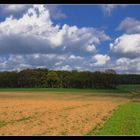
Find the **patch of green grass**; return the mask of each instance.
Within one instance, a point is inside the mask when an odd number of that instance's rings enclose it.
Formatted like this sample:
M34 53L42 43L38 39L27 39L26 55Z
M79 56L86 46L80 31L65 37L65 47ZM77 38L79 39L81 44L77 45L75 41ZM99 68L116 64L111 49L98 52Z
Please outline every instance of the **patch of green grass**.
M27 91L25 92L31 91L35 91L39 92L37 91L53 92L65 92L63 93L68 92L80 92L78 93L84 92L88 92L92 93L90 92L97 93L126 93L125 91L121 90L119 89L121 88L113 89L85 89L71 88L0 88L0 91L4 92L5 91L15 92L18 91L22 92L23 90L24 92Z
M108 92L113 93L111 92L118 93L125 93L135 91L139 88L140 88L140 85L133 85L127 84L129 85L120 85L115 89L89 89L73 88L0 88L0 91L45 91L52 92L50 91L55 92L86 92L84 91L89 92L102 92L100 93L104 92Z
M32 119L32 117L28 116L30 117L24 117L20 119L16 120L16 122L22 122Z
M92 104L84 104L86 105L77 106L67 107L62 110L69 110L78 108L90 106Z
M57 134L61 136L66 136L68 132L68 129L66 127L64 130L59 133L61 134Z
M30 116L26 117L23 117L19 119L15 120L7 121L9 122L1 121L0 122L0 128L9 124L19 123L20 122L24 122L30 120L34 118L34 116Z
M9 94L5 94L5 95L2 93L2 96L0 93L0 98L27 98L27 94L28 95L28 99L31 98L35 98L37 99L42 98L46 98L50 97L47 95L53 93L53 95L61 94L61 95L65 94L70 95L81 95L76 97L71 97L71 99L84 99L85 97L98 96L118 96L128 98L132 98L136 96L137 95L135 91L140 87L140 85L121 85L114 89L87 89L69 88L0 88L0 92L4 92L9 92ZM23 93L28 93L25 95L21 93ZM17 94L12 94L12 92L15 93ZM18 96L19 95L21 96Z
M135 86L131 86L127 85L128 86L124 85L120 85L122 86L119 86L115 89L86 89L70 88L0 88L0 91L3 91L1 92L6 91L14 92L19 91L25 91L27 92L32 91L30 92L34 91L39 92L37 91L52 92L65 92L63 93L68 92L77 92L82 93L80 92L84 93L82 92L98 93L128 93L129 89L130 91L132 87L135 88ZM125 89L129 88L128 89L128 90Z
M0 121L0 128L6 125L7 123L4 121Z
M63 110L71 110L71 109L74 109L78 107L66 107L66 108L64 108ZM79 107L79 106L78 106Z
M114 112L112 116L105 124L96 135L140 135L140 103L128 102L130 103L127 103L121 106ZM91 135L93 134L91 133L90 133Z
M139 89L140 91L140 85L136 85L138 84L134 85L120 85L117 87L117 91L118 90L122 92L126 92L128 93L137 92Z

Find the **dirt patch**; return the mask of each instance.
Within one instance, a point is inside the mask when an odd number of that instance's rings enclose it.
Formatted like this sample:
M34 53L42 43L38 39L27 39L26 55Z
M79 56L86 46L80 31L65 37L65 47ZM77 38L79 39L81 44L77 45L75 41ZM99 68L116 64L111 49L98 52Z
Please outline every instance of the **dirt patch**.
M21 98L22 94L18 97L17 92L15 96L12 92L12 94L17 98L0 98L0 135L84 135L95 127L102 125L111 114L114 109L119 105L127 101L123 98L109 97L94 97L92 96L89 100L89 97L81 100L75 99L74 100L74 95L70 96L69 94L66 99L63 97L58 99L58 94L50 96L48 94L47 98L37 99L33 97L32 99L27 97ZM73 98L72 100L68 100L68 97ZM35 96L38 94L34 92ZM76 97L81 95L76 95ZM27 95L27 93L24 94Z

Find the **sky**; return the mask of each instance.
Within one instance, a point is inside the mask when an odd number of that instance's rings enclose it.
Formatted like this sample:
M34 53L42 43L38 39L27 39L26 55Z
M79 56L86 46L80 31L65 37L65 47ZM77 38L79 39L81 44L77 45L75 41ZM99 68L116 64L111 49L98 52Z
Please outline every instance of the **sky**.
M0 4L0 71L18 71L29 68L46 68L56 70L67 70L90 71L104 71L107 69L114 69L118 73L125 73L140 74L140 5L132 5L120 4L122 5L112 4L72 5L40 4L36 5L26 4Z

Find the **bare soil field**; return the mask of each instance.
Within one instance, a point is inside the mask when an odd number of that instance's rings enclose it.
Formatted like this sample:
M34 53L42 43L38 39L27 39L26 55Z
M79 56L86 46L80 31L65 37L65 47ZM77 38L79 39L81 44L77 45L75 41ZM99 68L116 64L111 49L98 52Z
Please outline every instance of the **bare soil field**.
M110 96L91 96L88 94L74 94L66 93L68 94L41 92L20 92L16 93L4 92L0 92L0 135L85 135L89 132L95 128L95 130L103 126L106 121L111 115L113 111L120 105L127 102L129 99L123 97L115 96L116 97Z

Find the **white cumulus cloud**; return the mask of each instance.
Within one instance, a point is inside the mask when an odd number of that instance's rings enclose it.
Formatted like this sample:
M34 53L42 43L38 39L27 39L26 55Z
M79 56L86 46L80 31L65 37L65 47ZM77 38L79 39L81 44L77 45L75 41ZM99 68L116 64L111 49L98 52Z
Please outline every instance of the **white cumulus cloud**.
M96 60L96 63L93 65L100 66L104 65L110 60L110 56L106 55L107 54L103 55L101 54L97 54L91 58L94 60Z
M124 30L126 33L131 34L140 33L140 21L135 19L136 18L128 17L124 19L117 28L117 30Z
M0 22L0 53L7 53L22 54L43 53L67 53L65 52L78 53L76 52L83 54L86 52L91 53L97 49L95 47L103 41L108 40L111 38L103 32L105 31L101 31L95 28L91 28L87 27L79 28L76 26L70 26L66 24L65 24L61 27L58 25L54 25L51 19L50 18L49 10L43 5L35 5L31 8L29 8L27 12L21 18L17 19L11 16L6 18L4 22Z
M13 15L15 17L19 18L30 8L34 6L33 4L0 4L0 7L2 11L1 10L2 14L4 14L6 16ZM60 20L58 19L66 18L66 16L63 12L60 7L62 6L55 4L44 4L45 7L49 10L51 19Z
M139 57L132 59L123 57L118 59L117 59L115 64L114 67L114 68L122 73L135 73L140 74L140 57Z
M18 70L28 68L34 68L39 67L43 68L46 67L52 69L58 69L69 70L73 69L84 70L89 70L93 71L95 66L98 65L98 68L103 66L111 58L106 55L96 55L97 51L97 47L101 42L105 41L110 40L110 37L102 30L92 27L82 27L80 28L75 25L71 26L67 24L62 25L62 26L55 24L51 18L50 11L48 7L44 5L33 5L24 12L22 16L17 18L11 15L6 17L5 20L0 22L0 53L1 55L0 60L1 70ZM91 57L95 55L95 59L94 63ZM26 7L22 6L24 7L19 7L24 9Z
M123 56L133 58L131 57L136 57L140 55L140 34L125 34L117 38L114 42L115 43L111 43L110 46L110 51L117 54L119 56Z

